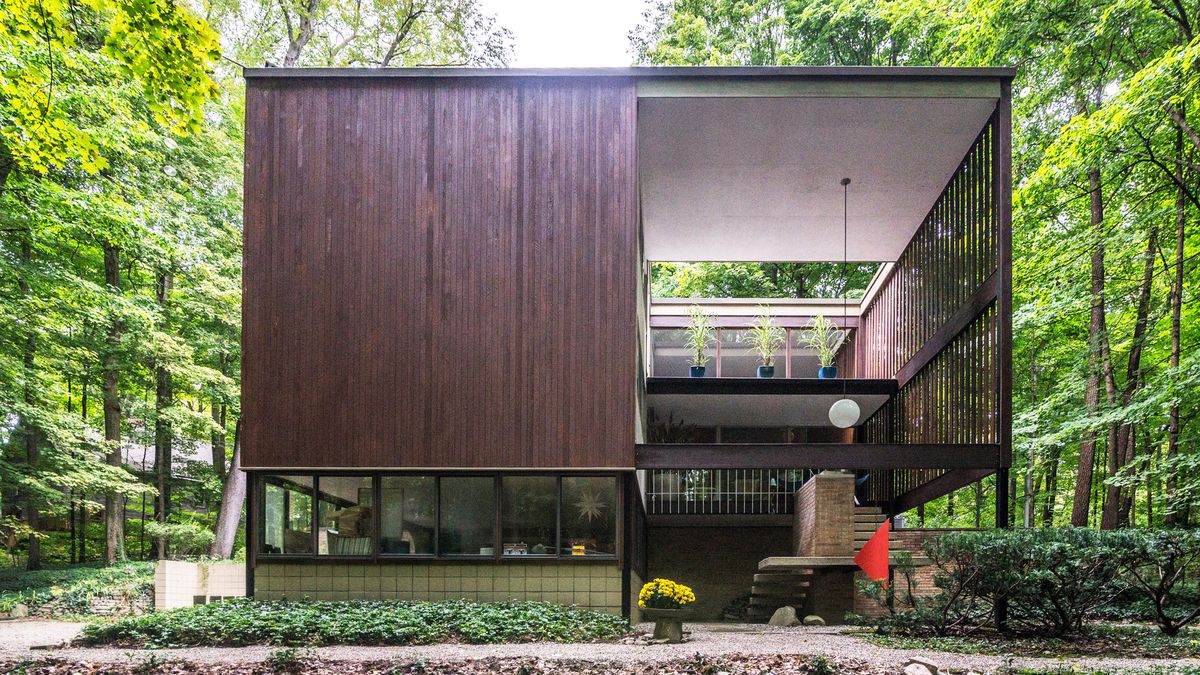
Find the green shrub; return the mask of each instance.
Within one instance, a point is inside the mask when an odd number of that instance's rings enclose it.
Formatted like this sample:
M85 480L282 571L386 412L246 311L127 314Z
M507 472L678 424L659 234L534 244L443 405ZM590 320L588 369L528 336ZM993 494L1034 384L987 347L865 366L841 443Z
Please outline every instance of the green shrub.
M1166 635L1176 635L1180 629L1200 618L1200 598L1196 597L1196 589L1181 583L1186 573L1200 561L1200 532L1180 530L1126 530L1113 533L1111 537L1117 560L1128 584L1141 592L1151 609L1151 618Z
M995 620L997 604L1007 602L1008 620L1000 629L1018 633L1054 637L1078 631L1088 616L1116 619L1154 621L1166 635L1176 635L1181 628L1200 620L1200 589L1194 578L1200 563L1200 531L1134 529L1101 532L1082 528L1048 528L949 533L925 543L925 551L934 565L935 595L916 593L910 568L898 565L896 586L886 591L878 585L864 585L863 589L890 609L890 615L874 622L881 629L911 634L962 635Z
M966 594L976 597L994 609L998 602L1008 601L1008 624L996 627L1022 633L1057 636L1080 629L1087 613L1107 602L1118 591L1114 582L1119 570L1110 534L1081 528L1005 530L951 534L931 543L930 549L957 548L967 555L959 557L971 563L945 573L957 577L956 581L964 586Z
M188 522L168 522L146 521L144 525L146 536L151 539L166 537L170 557L177 559L203 555L207 553L215 537L213 530L209 527Z
M454 641L484 643L540 641L575 642L608 639L628 632L628 622L621 617L594 611L540 602L483 603L466 601L425 602L385 601L313 602L235 600L132 617L109 624L91 624L84 629L81 640L88 644L143 645L153 647L186 646L235 646L253 644L292 645L402 645Z

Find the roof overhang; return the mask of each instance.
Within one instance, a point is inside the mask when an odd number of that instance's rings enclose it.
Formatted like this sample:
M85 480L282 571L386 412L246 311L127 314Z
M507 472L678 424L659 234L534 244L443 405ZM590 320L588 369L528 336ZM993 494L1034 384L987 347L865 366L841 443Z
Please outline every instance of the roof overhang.
M896 261L995 110L1001 91L1001 79L863 78L727 81L675 79L639 81L639 168L646 259L662 261L811 261ZM842 178L851 178L848 201L843 202ZM843 239L843 210L847 225Z

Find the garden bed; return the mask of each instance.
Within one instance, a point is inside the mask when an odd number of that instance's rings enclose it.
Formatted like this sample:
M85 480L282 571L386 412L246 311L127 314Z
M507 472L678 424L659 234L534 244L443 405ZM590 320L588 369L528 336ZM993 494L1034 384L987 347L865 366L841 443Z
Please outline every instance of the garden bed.
M1114 624L1088 624L1077 634L1063 637L1007 636L986 629L969 636L947 637L927 637L880 633L863 635L872 643L884 647L985 655L1011 655L1037 657L1112 657L1158 659L1200 658L1200 630L1186 630L1173 637L1163 634L1157 627L1146 625Z
M613 639L630 633L628 622L619 616L579 608L539 602L508 602L488 603L464 601L424 602L382 601L310 602L238 600L154 613L107 623L95 623L86 627L78 641L82 644L156 648L194 646L288 645L404 645L458 642L481 644L541 641L564 642L587 642Z
M102 614L135 614L148 610L153 605L153 584L154 564L147 562L132 562L110 566L95 564L53 567L31 572L15 567L0 568L0 615L63 616Z

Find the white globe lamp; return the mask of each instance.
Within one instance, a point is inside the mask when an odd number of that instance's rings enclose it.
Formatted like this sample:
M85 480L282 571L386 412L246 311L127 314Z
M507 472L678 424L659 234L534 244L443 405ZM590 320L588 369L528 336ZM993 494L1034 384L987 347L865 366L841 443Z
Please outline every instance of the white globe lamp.
M844 429L852 427L858 422L860 415L860 409L858 404L854 401L848 398L844 398L834 402L829 411L829 419L834 426Z

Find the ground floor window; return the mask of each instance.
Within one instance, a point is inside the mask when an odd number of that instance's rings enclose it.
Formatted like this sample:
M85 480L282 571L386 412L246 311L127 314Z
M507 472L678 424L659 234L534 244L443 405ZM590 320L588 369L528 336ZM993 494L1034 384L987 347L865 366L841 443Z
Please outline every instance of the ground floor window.
M620 502L617 475L593 475L537 473L503 474L461 473L379 473L367 474L256 474L258 535L257 549L259 556L389 558L399 559L427 557L512 559L523 556L556 558L615 557L617 549Z
M600 477L562 477L562 502L564 514L562 520L562 534L565 546L572 556L614 555L616 551L617 496L615 481Z

